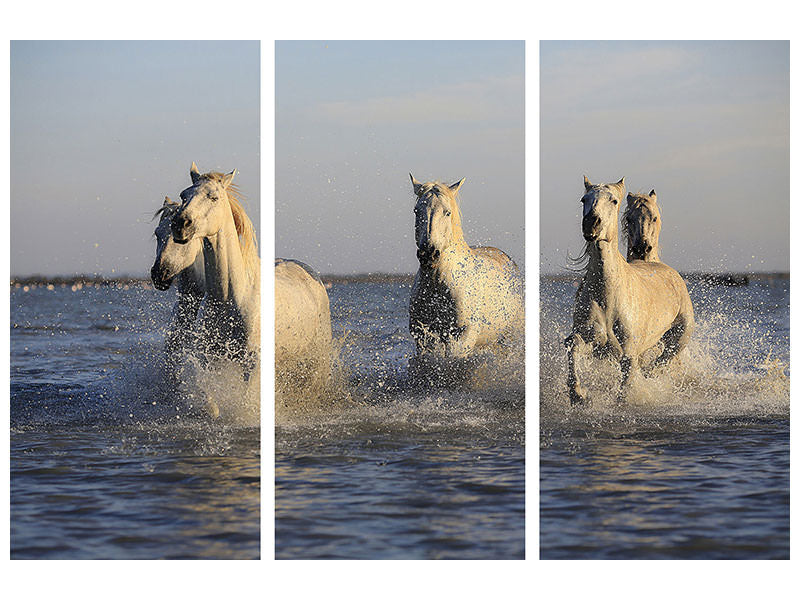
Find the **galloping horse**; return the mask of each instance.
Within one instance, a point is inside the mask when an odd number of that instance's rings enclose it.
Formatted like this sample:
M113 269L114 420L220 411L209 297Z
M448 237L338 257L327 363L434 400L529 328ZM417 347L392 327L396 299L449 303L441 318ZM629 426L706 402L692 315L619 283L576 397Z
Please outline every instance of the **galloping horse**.
M290 385L300 382L307 384L315 382L324 383L330 376L332 338L329 299L324 285L318 274L309 266L297 260L275 258L275 354L276 388L280 382L291 378Z
M451 185L435 182L420 183L411 175L416 204L414 209L417 256L420 264L414 280L410 303L410 332L415 342L417 357L428 354L460 358L467 357L477 349L494 345L523 322L524 308L519 270L508 255L495 247L470 247L464 239L459 208L456 196L465 179Z
M161 217L154 233L156 240L156 257L151 270L151 279L155 288L164 291L170 288L173 280L177 279L177 301L173 309L170 324L167 331L165 348L169 356L184 349L188 348L192 326L197 316L199 308L205 293L204 265L201 240L196 239L186 244L178 244L172 239L171 220L181 205L166 197L163 206L154 214Z
M617 397L620 402L624 400L629 387L631 374L638 368L641 354L658 345L663 350L656 360L657 365L667 363L685 347L694 328L694 312L685 283L675 270L660 262L626 261L618 250L618 231L619 203L625 195L624 178L617 183L594 185L584 176L585 193L581 200L583 204L582 232L586 242L584 254L588 260L583 280L576 295L572 331L565 341L568 351L568 386L571 404L584 403L587 398L576 373L575 356L591 344L598 353L615 356L620 362L622 376Z
M660 212L657 202L657 196L654 189L648 195L628 193L627 198L627 205L622 217L623 228L627 241L627 261L642 260L649 262L660 262L659 253L659 238L662 225Z
M260 352L260 272L255 233L252 223L239 202L239 192L232 182L235 171L225 174L214 172L200 174L193 162L190 171L192 185L181 192L182 205L172 219L171 226L174 241L182 245L201 239L204 259L206 294L201 317L206 352L243 362L247 375L257 363Z

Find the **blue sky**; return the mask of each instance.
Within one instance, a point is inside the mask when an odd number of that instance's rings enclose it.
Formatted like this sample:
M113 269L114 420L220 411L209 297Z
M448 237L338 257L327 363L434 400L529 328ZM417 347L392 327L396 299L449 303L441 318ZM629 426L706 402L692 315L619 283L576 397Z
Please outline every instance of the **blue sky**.
M616 181L625 175L628 190L646 192L655 187L662 211L661 260L681 270L726 271L764 271L789 270L789 42L542 42L540 46L541 77L540 136L540 206L541 256L543 272L559 272L566 264L566 254L578 255L582 246L579 200L583 192L584 173L594 182Z
M524 44L520 42L277 42L276 53L276 255L304 260L323 273L414 272L417 266L413 236L413 196L408 172L421 181L437 179L452 183L466 176L460 195L465 235L470 244L494 245L507 251L517 262L524 265Z
M245 206L258 229L260 225L260 130L260 71L258 42L12 42L11 51L11 275L127 274L140 275L148 273L154 257L152 214L167 194L175 198L189 183L189 167L194 160L201 171L238 169L236 180L246 198Z

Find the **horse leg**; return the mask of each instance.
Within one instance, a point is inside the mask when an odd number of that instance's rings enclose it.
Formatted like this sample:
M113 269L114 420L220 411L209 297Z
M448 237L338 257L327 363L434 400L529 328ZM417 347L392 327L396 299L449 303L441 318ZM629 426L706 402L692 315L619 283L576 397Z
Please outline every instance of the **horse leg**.
M622 374L617 400L620 403L624 403L630 388L630 378L638 367L638 357L626 351L620 358L620 363Z
M576 355L585 348L586 344L580 334L574 332L566 338L564 343L568 351L568 371L567 384L569 395L571 405L582 404L587 403L587 397L585 389L581 385L577 374L576 365Z
M663 344L663 351L659 357L654 361L654 367L664 365L671 361L688 343L694 328L694 320L679 316L668 331L663 334L660 344Z
M650 376L652 373L657 363L658 358L663 354L665 345L663 341L659 341L656 345L644 351L639 357L639 364L642 371L645 376Z

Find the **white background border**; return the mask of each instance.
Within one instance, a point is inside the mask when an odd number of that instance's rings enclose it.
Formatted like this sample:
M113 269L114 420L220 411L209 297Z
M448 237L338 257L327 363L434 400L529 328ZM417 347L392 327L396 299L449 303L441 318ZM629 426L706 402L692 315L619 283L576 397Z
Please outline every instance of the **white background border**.
M262 561L170 562L132 561L9 561L8 436L2 436L3 586L12 597L35 598L197 598L275 597L302 598L499 598L534 597L648 598L755 597L791 595L790 562L726 561L641 561L538 561L538 225L539 102L538 47L540 39L790 39L798 24L789 2L763 1L737 9L735 4L677 0L667 3L625 2L551 2L538 4L497 0L490 2L442 2L409 0L399 4L363 1L266 3L232 1L222 2L52 2L7 3L3 11L4 42L0 58L2 85L9 86L9 39L261 39L261 215L261 251L265 285L262 291L262 314L274 315L271 272L274 236L274 39L522 39L526 41L526 187L527 342L526 561L272 561L274 544L274 430L272 426L271 324L263 329L262 390ZM9 87L0 98L4 109L2 159L9 166ZM3 369L2 422L8 424L8 369ZM3 270L9 280L8 242L2 246ZM9 295L3 295L2 322L9 323ZM8 357L9 337L2 335L2 349ZM8 212L9 185L1 192ZM792 77L792 107L798 91ZM790 211L794 239L796 211ZM791 44L792 65L798 55ZM791 243L792 260L799 245Z

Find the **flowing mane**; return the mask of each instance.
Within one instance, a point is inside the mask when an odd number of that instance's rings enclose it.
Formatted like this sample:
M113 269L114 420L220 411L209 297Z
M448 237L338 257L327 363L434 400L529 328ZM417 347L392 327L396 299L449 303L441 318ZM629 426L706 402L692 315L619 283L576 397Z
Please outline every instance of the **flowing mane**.
M257 241L255 230L251 220L247 215L241 203L243 196L236 184L230 183L226 189L226 195L239 239L240 248L248 274L251 278L260 268ZM219 172L208 172L200 177L220 183L224 181L224 174Z
M568 251L567 258L568 265L565 267L567 271L578 273L585 275L589 267L590 253L589 255L590 247L590 243L585 241L582 251L577 257L573 258Z

